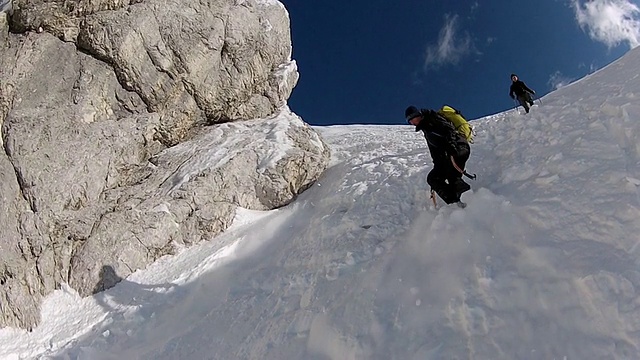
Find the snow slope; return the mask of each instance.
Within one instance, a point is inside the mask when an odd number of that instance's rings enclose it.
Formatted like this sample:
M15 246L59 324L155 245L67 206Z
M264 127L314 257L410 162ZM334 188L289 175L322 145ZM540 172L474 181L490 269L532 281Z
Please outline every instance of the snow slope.
M337 126L317 128L333 150L332 165L320 181L287 207L269 212L239 211L234 227L213 241L163 259L93 298L81 299L68 287L50 296L43 309L43 324L31 333L10 329L0 330L0 357L13 359L439 359L640 359L640 76L640 49L636 49L602 70L546 96L528 115L512 110L472 122L478 132L467 169L479 175L470 192L463 194L467 209L445 206L434 210L427 197L426 175L432 166L424 138L409 126ZM415 104L427 107L442 104Z

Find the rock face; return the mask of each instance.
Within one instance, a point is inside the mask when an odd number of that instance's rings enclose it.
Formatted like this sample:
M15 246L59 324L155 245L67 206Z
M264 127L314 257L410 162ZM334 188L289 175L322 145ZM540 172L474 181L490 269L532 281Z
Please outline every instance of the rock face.
M136 1L132 0L14 0L0 14L0 142L4 151L0 151L0 326L32 327L38 323L40 299L66 281L85 296L115 285L112 280L99 276L103 266L110 266L121 279L181 246L211 239L230 225L237 207L265 210L286 205L317 179L327 166L329 153L317 134L285 106L297 79L297 68L292 60L288 14L280 2L229 0Z

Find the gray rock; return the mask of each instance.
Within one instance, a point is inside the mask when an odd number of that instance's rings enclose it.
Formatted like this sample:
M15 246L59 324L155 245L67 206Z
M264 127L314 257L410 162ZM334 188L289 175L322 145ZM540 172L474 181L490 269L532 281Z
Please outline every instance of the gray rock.
M149 110L161 114L160 140L168 146L178 143L189 133L189 129L200 123L213 123L268 116L285 104L297 80L297 72L281 83L278 75L283 67L290 67L291 45L288 14L282 6L274 6L255 1L212 0L205 2L194 0L167 1L91 0L72 2L60 0L16 0L12 26L16 32L43 29L67 41L77 41L79 47L110 64L114 69L123 87L136 92L145 102Z
M5 12L0 12L0 49L6 47L8 40L9 25L7 15Z
M0 0L0 13L5 13L9 15L9 16L13 14L13 4L12 0Z
M65 210L77 210L99 199L100 193L119 182L119 169L137 164L149 157L144 146L145 136L152 137L153 128L157 120L157 115L130 116L124 105L119 104L116 95L119 84L108 66L92 57L77 52L73 44L64 43L46 33L28 37L23 44L23 50L18 54L16 68L23 74L31 74L32 79L26 81L16 78L9 77L9 85L15 85L11 110L4 121L5 148L19 176L23 181L23 191L34 212L58 214Z
M13 13L13 7L12 0L0 0L0 49L6 46L6 42L8 41L9 23L9 18Z
M64 43L49 34L31 34L22 40L21 49L3 58L3 80L0 91L3 107L3 150L12 170L2 173L13 175L21 205L7 210L9 219L19 218L19 226L9 227L17 229L2 237L13 250L17 248L16 257L28 260L17 270L12 270L13 278L4 285L14 290L7 292L8 304L20 303L22 296L14 288L25 288L36 297L49 292L68 279L71 259L76 243L88 238L93 224L110 205L101 203L101 194L108 189L129 181L127 169L139 167L150 155L146 152L153 148L153 129L159 121L158 114L135 114L126 108L135 105L137 95L127 96L108 66L92 57L77 52L73 45ZM32 326L38 314L21 309L19 321L24 326ZM17 193L11 187L6 194ZM119 98L128 100L122 104Z
M80 24L85 16L98 12L119 9L143 0L77 0L73 1L61 0L13 0L13 15L11 21L13 29L18 32L37 31L41 28L65 41L74 42L78 34Z
M34 219L33 214L29 209L27 201L23 198L14 169L3 150L0 154L0 194L2 198L0 207L0 321L2 325L29 327L36 323L38 319L37 306L44 292L44 287L41 281L34 278L34 272L28 270L36 268L38 259L33 256L31 250L30 240L40 245L43 239L36 234L24 231L28 223ZM42 251L40 247L35 251Z
M145 181L132 187L115 189L108 192L107 199L112 197L120 202L113 211L103 216L88 239L76 251L72 266L70 284L83 295L89 294L106 286L101 276L102 267L108 263L119 277L124 277L160 257L175 252L174 244L188 245L212 238L230 226L236 206L260 210L268 210L286 205L318 178L325 168L329 157L328 149L313 130L285 107L281 113L269 120L257 120L211 126L203 129L192 139L165 150L153 158L154 168Z
M161 112L161 141L170 146L180 142L192 127L200 122L215 123L233 120L268 116L285 103L298 79L292 74L284 87L278 80L283 67L290 63L291 45L288 16L285 10L277 6L260 6L250 1L236 6L234 2L221 1L178 0L163 2L161 6L152 1L137 4L118 11L96 13L86 18L79 30L77 45L113 66L123 86L138 93L151 111Z
M320 137L285 105L298 77L296 63L292 61L288 17L284 7L257 1L109 1L15 0L10 24L13 31L26 30L24 34L5 33L3 49L0 53L0 171L0 310L0 326L34 327L38 322L40 300L66 281L83 296L100 291L164 255L175 253L176 248L211 240L231 224L237 207L264 210L285 206L318 178L327 166L329 154ZM43 25L45 32L28 32Z

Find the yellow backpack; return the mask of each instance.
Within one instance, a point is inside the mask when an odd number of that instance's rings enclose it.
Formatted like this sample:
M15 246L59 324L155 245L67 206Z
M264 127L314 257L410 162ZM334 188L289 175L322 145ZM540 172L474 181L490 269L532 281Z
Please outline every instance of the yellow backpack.
M451 122L459 133L465 137L470 144L474 143L473 136L473 130L466 120L459 111L447 105L445 105L437 112Z

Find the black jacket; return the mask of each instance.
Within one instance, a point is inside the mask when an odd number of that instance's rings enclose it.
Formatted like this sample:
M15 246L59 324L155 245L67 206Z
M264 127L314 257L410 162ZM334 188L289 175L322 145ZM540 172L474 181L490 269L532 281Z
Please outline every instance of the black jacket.
M450 162L449 156L459 157L462 152L466 152L467 157L470 149L467 140L457 131L452 123L440 115L435 111L422 108L421 113L423 117L420 123L416 126L416 131L423 131L425 137L433 160L435 164L446 162Z
M519 97L524 96L527 92L532 94L535 92L534 91L527 87L525 83L520 80L516 80L516 81L511 83L509 96L513 98L515 92L515 95Z

